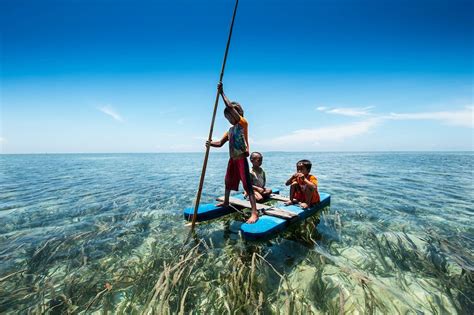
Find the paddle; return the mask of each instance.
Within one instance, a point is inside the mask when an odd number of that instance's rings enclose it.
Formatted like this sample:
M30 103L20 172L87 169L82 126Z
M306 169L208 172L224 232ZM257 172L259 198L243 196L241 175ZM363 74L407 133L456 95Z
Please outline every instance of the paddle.
M198 210L200 202L203 185L206 171L210 147L207 145L204 160L198 191L196 196L194 212L192 221L191 230L192 232L194 229ZM220 83L222 83L227 57L231 39L233 28L235 18L238 4L238 0L236 0L235 6L234 8L233 15L226 47L223 62L219 80ZM218 105L220 93L217 90L216 96L212 118L210 128L208 139L210 142L212 139L213 130L215 119L216 113Z

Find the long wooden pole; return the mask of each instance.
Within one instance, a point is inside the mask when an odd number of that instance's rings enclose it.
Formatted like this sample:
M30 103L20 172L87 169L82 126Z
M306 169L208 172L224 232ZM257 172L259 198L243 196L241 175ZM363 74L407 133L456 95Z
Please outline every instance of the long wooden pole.
M193 231L195 226L199 206L204 182L207 165L210 147L206 147L206 149L199 186L195 202L195 206L192 221L191 231ZM226 47L222 66L220 75L219 82L222 83L227 57L231 39L235 17L236 15L238 4L238 0L236 0L233 15ZM213 113L208 139L210 142L212 139L212 137L215 119L219 100L219 91L217 91L215 101Z

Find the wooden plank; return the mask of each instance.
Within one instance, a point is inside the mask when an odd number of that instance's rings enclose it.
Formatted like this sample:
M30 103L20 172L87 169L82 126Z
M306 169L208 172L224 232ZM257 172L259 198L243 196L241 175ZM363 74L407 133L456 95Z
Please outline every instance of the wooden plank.
M239 199L237 198L231 197L229 198L229 202L231 205L238 206L244 208L251 208L251 206L250 201L246 200ZM269 208L269 206L262 204L256 203L257 210L260 210ZM220 197L215 200L222 202L224 201L224 197Z
M278 194L271 194L270 197L270 199L279 201L286 202L290 201L291 200L287 197L282 196Z
M264 209L263 212L263 213L267 215L276 217L288 220L290 220L298 216L296 213L282 209L276 208L272 208L268 209Z

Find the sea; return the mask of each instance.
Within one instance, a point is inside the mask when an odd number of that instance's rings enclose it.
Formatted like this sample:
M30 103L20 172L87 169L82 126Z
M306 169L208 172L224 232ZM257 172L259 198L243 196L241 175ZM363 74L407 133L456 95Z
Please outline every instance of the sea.
M183 209L193 206L203 165L204 153L96 154L50 154L0 155L0 313L12 314L39 313L62 314L66 313L187 314L399 314L473 314L474 307L474 152L263 152L263 167L266 171L268 187L279 190L286 197L289 192L284 183L295 171L297 160L308 159L313 163L311 173L318 177L320 191L331 194L331 204L306 222L292 226L288 231L263 241L247 241L240 236L239 227L245 219L245 213L236 213L205 223L198 223L193 232L183 217ZM215 198L224 195L224 179L228 154L214 152L209 156L201 203L215 203Z

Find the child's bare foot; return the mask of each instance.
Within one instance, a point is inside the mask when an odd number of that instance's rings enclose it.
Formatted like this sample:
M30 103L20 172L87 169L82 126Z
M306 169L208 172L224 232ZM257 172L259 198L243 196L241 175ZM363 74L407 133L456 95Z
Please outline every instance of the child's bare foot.
M303 202L301 204L300 202L300 207L304 209L305 209L309 208L308 204Z
M251 224L252 224L258 221L259 217L258 219L258 214L253 212L251 216L246 222L246 223Z

